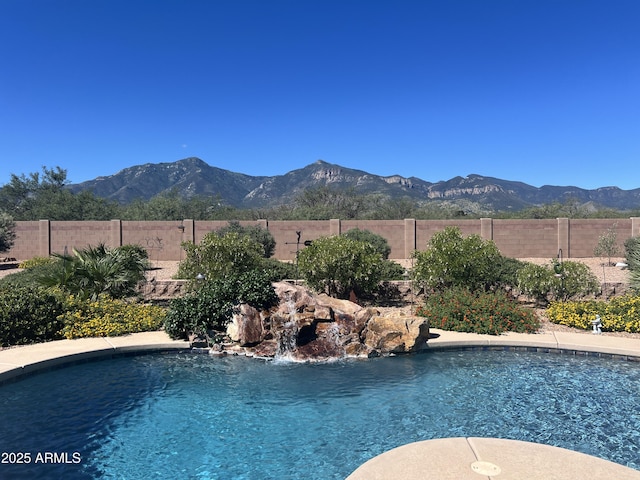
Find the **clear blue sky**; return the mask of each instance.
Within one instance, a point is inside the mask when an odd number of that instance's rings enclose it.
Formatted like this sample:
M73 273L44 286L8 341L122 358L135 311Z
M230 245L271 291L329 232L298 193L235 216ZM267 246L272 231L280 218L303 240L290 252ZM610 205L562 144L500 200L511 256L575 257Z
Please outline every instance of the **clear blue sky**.
M625 189L640 188L640 0L0 0L0 185L7 183L11 175L41 171L41 166L65 168L73 184L139 164L170 162L194 155L217 167L252 175L279 175L321 160L382 175L414 176L434 182L475 173L535 185L573 185L585 188L616 186Z

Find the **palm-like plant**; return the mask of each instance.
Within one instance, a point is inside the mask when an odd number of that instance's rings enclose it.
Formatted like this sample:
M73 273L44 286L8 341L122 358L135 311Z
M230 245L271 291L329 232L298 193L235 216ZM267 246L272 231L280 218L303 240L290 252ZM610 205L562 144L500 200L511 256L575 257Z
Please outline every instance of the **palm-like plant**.
M133 246L126 246L109 249L103 243L95 247L89 246L83 249L73 249L73 255L63 254L53 254L57 261L42 273L37 280L42 284L50 287L57 286L82 298L95 300L101 295L107 295L113 298L122 298L133 295L138 282L144 279L144 274L149 265L147 253L144 249Z
M640 294L640 245L639 247L634 248L627 253L627 261L630 269L629 276L630 285L631 289Z

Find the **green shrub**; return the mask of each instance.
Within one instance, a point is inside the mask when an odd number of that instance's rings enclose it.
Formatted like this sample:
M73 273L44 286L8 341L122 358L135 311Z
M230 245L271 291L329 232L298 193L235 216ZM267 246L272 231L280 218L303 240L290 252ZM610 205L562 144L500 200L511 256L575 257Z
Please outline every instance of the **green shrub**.
M462 287L474 290L487 290L498 283L499 279L498 265L502 256L494 242L485 240L478 235L471 235L463 237L458 227L447 227L442 231L436 232L431 238L426 251L418 251L414 253L416 261L413 271L414 278L420 285L434 290L440 291L454 287Z
M267 272L256 270L207 280L186 295L172 300L165 321L165 330L173 339L186 339L191 333L202 336L207 336L210 330L223 331L230 320L235 307L244 303L248 304L259 310L267 309L276 304L278 300Z
M337 298L348 298L352 291L358 296L368 296L375 292L381 279L382 265L383 261L382 257L370 243L351 239L343 235L328 237L320 237L298 254L298 267L301 275L311 288Z
M382 258L386 260L390 256L391 248L385 238L368 230L360 230L358 227L353 229L349 230L343 234L345 237L362 242L367 242L371 244L377 252L381 254Z
M388 259L391 252L391 248L386 239L380 235L374 233L368 230L361 230L358 228L353 228L342 235L356 241L369 243L382 257L383 261L380 266L380 278L384 281L401 280L405 280L405 269L401 265L394 261Z
M554 275L554 280L553 289L551 293L553 299L566 301L572 299L577 299L586 297L590 295L597 294L602 290L598 279L592 272L588 266L583 263L571 261L565 261L562 265L562 272L560 277Z
M204 275L209 279L220 278L227 275L246 272L261 267L263 259L263 246L259 243L246 235L241 235L236 232L230 232L221 236L214 232L207 233L198 245L188 242L182 244L186 254L186 258L179 265L177 277L193 281L200 274Z
M591 321L595 319L596 315L600 316L603 330L613 332L617 331L635 333L640 333L640 296L627 295L614 297L607 301L597 300L562 302L551 302L546 311L549 320L554 323L581 329L588 329L592 327Z
M458 287L430 295L423 306L418 307L416 314L430 319L430 327L451 331L497 335L507 331L534 333L539 327L539 322L534 312L521 306L505 292L499 290L491 292L477 291L473 292L468 289Z
M503 257L498 258L495 265L497 273L497 286L505 288L512 288L518 286L518 271L526 265L526 262L513 258L501 256Z
M600 292L600 285L598 279L591 271L588 266L580 262L566 261L561 264L553 259L548 266L539 265L528 263L521 268L517 273L518 288L525 294L534 297L540 304L546 304L551 300L559 300L566 301L572 299L582 298Z
M629 275L629 285L631 290L637 293L640 293L640 269L637 268L633 270L630 270ZM634 254L637 258L636 261L640 262L640 250Z
M548 303L548 294L552 291L554 279L554 274L553 270L542 265L527 262L516 272L517 286L521 292L534 298L538 303L543 304Z
M629 281L631 290L637 293L640 293L640 237L631 237L625 241L626 262L629 269Z
M162 307L145 304L131 303L103 296L95 300L91 300L70 296L65 300L65 312L57 318L64 322L63 335L68 339L90 337L116 336L133 333L158 330L162 327L167 311Z
M243 226L237 221L229 221L228 225L213 233L222 236L226 235L228 233L235 233L247 236L263 246L263 258L271 258L276 248L276 242L272 234L267 230L257 225L247 226Z
M2 285L0 289L0 344L4 347L14 345L21 345L49 341L63 338L61 332L64 323L57 317L63 312L62 302L58 296L39 287L30 286Z
M118 260L125 271L141 272L144 276L144 271L149 269L150 267L149 255L146 249L140 245L134 244L129 244L114 248L108 252L112 255L119 255Z
M640 270L640 235L635 237L631 237L626 240L624 244L625 248L626 262L630 270Z
M278 260L273 258L265 258L261 263L261 269L267 273L271 281L275 282L285 279L294 279L298 278L298 271L295 264Z
M48 265L52 264L55 260L51 257L34 257L24 261L19 264L19 268L24 269L31 269L39 267L43 265Z
M385 281L400 280L406 280L405 275L406 271L404 267L396 262L391 260L385 260L381 263L380 274L380 278Z
M74 249L73 255L63 254L53 254L56 261L49 265L44 265L37 279L40 284L47 287L57 287L69 293L83 298L96 300L100 295L107 295L113 298L123 298L135 295L138 283L144 279L145 270L149 267L146 251L138 246L127 245L111 249L100 243L97 247L89 246L83 249Z

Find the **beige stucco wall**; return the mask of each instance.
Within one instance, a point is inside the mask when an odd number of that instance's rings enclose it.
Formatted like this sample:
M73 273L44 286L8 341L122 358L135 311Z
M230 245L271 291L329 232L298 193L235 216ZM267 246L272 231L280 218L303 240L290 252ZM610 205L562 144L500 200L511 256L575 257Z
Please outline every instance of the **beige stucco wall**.
M304 242L324 236L343 233L353 228L369 230L386 238L391 248L391 259L409 258L414 250L424 250L433 234L447 226L458 226L464 235L477 234L488 240L493 240L505 256L517 258L555 258L560 248L565 258L591 257L601 235L614 226L621 252L626 238L640 235L640 217L627 219L577 219L505 220L488 218L468 220L375 220L275 221L260 220L239 222L244 225L256 224L268 229L276 240L275 259L294 260L297 249L304 248ZM227 226L227 221L186 221L88 221L82 222L41 220L16 222L16 244L5 256L23 260L38 256L47 256L51 253L103 243L111 247L127 244L138 244L148 249L151 260L179 261L183 259L182 241L199 242L206 233ZM298 241L297 232L300 232L300 245Z

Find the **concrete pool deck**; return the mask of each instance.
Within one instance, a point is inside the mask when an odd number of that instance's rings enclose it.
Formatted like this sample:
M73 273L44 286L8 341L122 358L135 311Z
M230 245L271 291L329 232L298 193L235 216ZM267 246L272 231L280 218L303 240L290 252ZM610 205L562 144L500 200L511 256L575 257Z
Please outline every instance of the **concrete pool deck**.
M490 438L443 438L413 443L396 448L371 459L353 472L347 480L403 479L407 480L442 479L471 480L492 479L502 480L517 479L537 480L541 479L572 480L576 478L593 479L640 480L640 471L580 453L556 447L513 440ZM64 340L0 350L0 384L36 372L79 362L122 355L151 352L190 350L189 342L172 340L163 332L146 332L117 337ZM432 329L427 351L462 348L517 349L578 355L594 355L625 360L640 361L640 339L581 333L552 332L539 334L520 334L512 333L496 336L459 333Z
M144 332L129 335L114 337L84 338L80 339L54 341L0 350L0 383L25 375L74 363L113 356L158 351L187 350L191 348L189 342L171 340L165 332Z
M473 438L449 438L430 440L408 444L386 452L368 461L347 477L347 480L423 480L427 479L450 480L480 480L485 479L508 480L574 480L578 479L627 480L640 480L640 471L584 454L556 447L520 441L491 438Z

